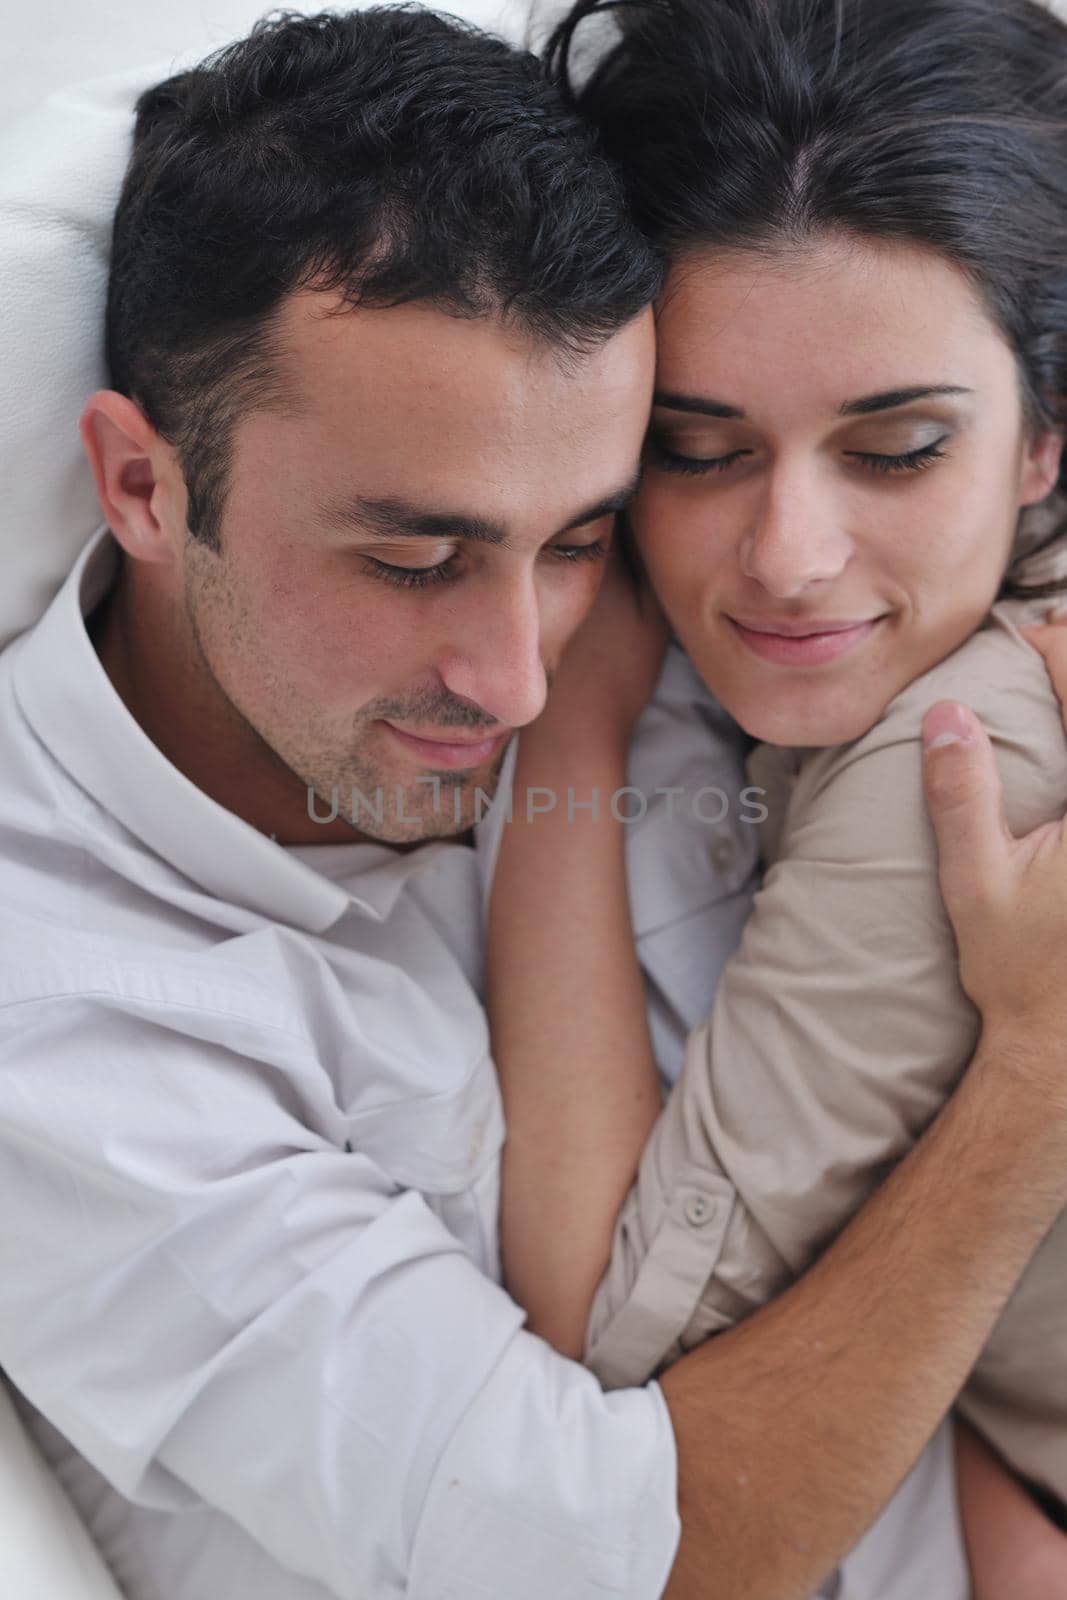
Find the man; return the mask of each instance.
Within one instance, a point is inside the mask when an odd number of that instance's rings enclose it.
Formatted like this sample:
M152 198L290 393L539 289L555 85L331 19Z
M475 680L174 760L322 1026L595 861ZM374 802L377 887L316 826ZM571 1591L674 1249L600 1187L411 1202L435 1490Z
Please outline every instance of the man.
M0 661L5 1004L0 1039L0 1140L8 1195L0 1354L36 1432L131 1597L475 1597L809 1593L874 1517L934 1431L1042 1233L1067 1198L1067 1089L1057 1065L1064 983L1030 988L1024 1027L1016 1026L1017 974L1058 938L1063 863L1054 854L1020 912L980 740L934 752L950 899L966 937L974 891L950 876L983 845L984 931L964 944L988 1036L961 1090L925 1140L813 1271L766 1312L679 1363L662 1385L604 1395L590 1374L531 1335L499 1282L496 1235L502 1120L480 1001L481 803L498 782L510 735L541 712L551 671L595 597L615 515L633 488L650 389L656 264L626 219L615 178L525 57L433 17L405 12L283 20L144 97L115 231L107 332L113 387L88 401L81 428L111 532L93 541L45 618ZM724 901L742 902L748 864L716 838ZM799 1492L810 1510L799 1542L776 1513ZM782 1409L790 1413L788 1461L773 1436Z

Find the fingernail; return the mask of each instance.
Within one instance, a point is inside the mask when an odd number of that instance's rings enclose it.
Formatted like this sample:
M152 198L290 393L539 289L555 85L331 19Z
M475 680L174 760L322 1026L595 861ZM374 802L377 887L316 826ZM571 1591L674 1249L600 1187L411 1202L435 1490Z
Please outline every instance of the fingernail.
M927 752L957 744L969 744L973 742L972 730L968 714L963 707L948 701L935 706L927 713L923 723L923 743Z

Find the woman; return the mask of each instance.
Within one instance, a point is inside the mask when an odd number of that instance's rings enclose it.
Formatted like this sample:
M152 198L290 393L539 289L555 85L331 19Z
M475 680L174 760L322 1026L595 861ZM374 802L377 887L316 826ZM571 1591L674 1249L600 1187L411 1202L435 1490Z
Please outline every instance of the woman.
M934 846L921 807L919 745L922 712L939 698L967 700L993 734L1015 832L1059 815L1067 795L1067 764L1058 711L1041 663L1018 630L1027 610L1010 595L1055 593L1067 566L1058 518L1067 357L1067 30L1029 0L715 0L676 0L627 11L624 33L578 96L625 170L638 219L673 264L658 318L659 365L645 481L632 518L640 555L672 628L710 689L756 741L749 776L766 791L765 888L625 1200L584 1350L605 1383L639 1383L698 1340L733 1325L801 1272L931 1119L973 1052L978 1027L938 895ZM545 1335L575 1354L612 1219L655 1102L654 1073L633 949L619 933L626 900L618 822L604 815L602 843L558 885L559 853L537 853L535 830L508 829L494 903L492 1013L516 1154L505 1169L504 1248L511 1284ZM1058 1225L1003 1317L963 1398L963 1410L1022 1476L1067 1497L1067 1223ZM652 677L656 644L638 633L613 716L593 685L596 639L519 755L517 785L618 787L627 733ZM530 996L576 982L585 998L572 1022L552 1021L556 1068L612 1086L587 1147L577 1132L562 1154L553 1128L521 1121L539 1029ZM589 1194L564 1242L536 1230L535 1172L551 1149L558 1182ZM508 909L537 893L545 915L578 896L581 924L561 918L535 959ZM993 1592L1008 1546L983 1550L984 1515L968 1528L980 1591ZM566 77L575 26L598 7L583 0L558 31L550 55ZM1030 1515L1003 1480L1005 1515Z

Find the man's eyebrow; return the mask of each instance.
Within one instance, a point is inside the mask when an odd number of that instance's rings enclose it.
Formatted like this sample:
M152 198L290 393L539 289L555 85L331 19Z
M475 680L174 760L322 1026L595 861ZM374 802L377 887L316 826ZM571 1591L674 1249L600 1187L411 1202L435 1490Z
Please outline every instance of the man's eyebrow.
M466 512L431 511L397 497L350 496L340 501L327 502L320 509L320 515L329 526L353 529L385 538L425 538L441 541L458 538L507 548L510 542L507 528L503 523ZM632 502L637 489L640 474L636 473L623 487L582 510L556 531L562 534L621 511Z
M927 385L887 391L847 401L839 407L838 414L842 416L867 415L898 408L924 398L942 395L962 395L972 393L969 389L953 385ZM673 392L658 391L654 397L654 405L666 409L730 420L745 419L745 412L739 408L708 398Z
M356 495L329 502L321 508L321 516L330 526L368 533L385 538L426 538L439 541L459 537L479 542L498 545L507 544L507 530L501 523L464 512L431 511L397 497L376 498Z
M604 498L584 509L566 523L558 532L565 533L623 511L631 504L635 497L640 483L640 469L638 469L626 484Z
M892 390L863 397L844 403L839 409L839 416L867 415L897 408L931 396L950 396L970 394L973 390L955 385L928 385Z

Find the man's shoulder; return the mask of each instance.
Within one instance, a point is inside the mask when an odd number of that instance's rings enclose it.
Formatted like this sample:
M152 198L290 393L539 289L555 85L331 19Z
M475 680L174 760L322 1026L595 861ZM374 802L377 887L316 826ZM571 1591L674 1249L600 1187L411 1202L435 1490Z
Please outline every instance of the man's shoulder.
M39 738L20 709L16 686L19 654L31 636L25 635L0 653L0 905L0 1028L21 1025L13 1014L22 1007L72 1008L79 1002L143 1012L218 1012L265 1028L284 1027L299 1034L299 1017L282 1003L278 986L265 981L247 961L226 958L223 942L228 931L183 915L158 890L162 880L176 891L179 877L85 790Z
M102 1012L125 1016L138 1025L159 1024L206 1039L217 1035L221 1043L234 1040L236 1028L262 1035L278 1032L295 1043L311 1044L311 1035L301 1010L287 993L240 961L229 959L224 947L181 948L145 927L138 941L116 935L107 928L106 902L101 899L96 916L82 903L77 914L64 920L59 910L23 905L7 910L0 933L0 1035L26 1026L29 1014L39 1009L57 1023L64 1012L71 1018ZM0 883L5 864L0 856Z
M265 980L249 961L227 955L239 949L228 930L180 913L172 899L158 892L161 880L178 896L179 875L171 871L82 788L36 736L19 711L9 658L19 641L0 655L0 905L0 1029L26 1025L15 1016L25 1007L73 1008L79 1002L150 1014L216 1012L267 1029L278 1026L299 1034L299 1014L283 1002L279 985Z

